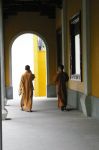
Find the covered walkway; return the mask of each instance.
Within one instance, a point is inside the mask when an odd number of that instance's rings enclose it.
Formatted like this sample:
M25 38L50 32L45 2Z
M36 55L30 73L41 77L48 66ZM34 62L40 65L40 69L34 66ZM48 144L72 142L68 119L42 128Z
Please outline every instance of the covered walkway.
M3 121L3 150L99 150L99 120L97 120L90 118L86 118L82 113L75 110L62 112L61 111L57 109L57 101L54 99L41 99L43 100L36 99L34 102L33 112L29 113L30 112L24 112L19 109L19 100L13 100L8 101L8 106L5 108L7 108L9 113L6 120Z

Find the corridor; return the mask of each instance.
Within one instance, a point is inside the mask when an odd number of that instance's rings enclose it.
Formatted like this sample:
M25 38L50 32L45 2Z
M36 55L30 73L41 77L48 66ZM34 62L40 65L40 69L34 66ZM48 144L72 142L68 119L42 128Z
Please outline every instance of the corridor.
M3 150L99 150L99 120L97 120L90 118L86 118L82 113L75 110L61 112L61 111L57 109L57 103L56 99L38 99L36 98L33 103L33 112L30 113L28 112L21 111L19 108L19 100L9 100L6 107L9 113L8 112L7 120L3 120Z

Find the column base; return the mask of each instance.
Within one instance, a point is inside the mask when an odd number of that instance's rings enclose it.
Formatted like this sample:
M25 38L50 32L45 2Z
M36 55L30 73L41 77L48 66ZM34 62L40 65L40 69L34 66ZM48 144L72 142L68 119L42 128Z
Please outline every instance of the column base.
M5 108L3 109L2 110L2 120L5 120L7 117L8 112L6 108Z
M6 86L6 98L9 99L13 99L13 87L12 86L8 86L7 88Z
M7 104L7 99L5 97L4 102L4 106L8 105Z
M56 86L54 85L47 85L47 97L56 97Z
M82 95L80 99L82 110L85 116L91 116L91 97L86 95Z

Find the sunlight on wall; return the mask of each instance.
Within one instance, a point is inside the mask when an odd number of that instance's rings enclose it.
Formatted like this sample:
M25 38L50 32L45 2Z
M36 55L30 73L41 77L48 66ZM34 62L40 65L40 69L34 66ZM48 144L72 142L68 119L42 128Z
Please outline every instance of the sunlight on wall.
M40 40L40 37L39 37L35 35L33 36L34 50L33 48L34 52L34 72L36 79L35 77L34 84L34 90L35 88L34 92L34 96L42 97L46 96L46 84L47 82L46 79L47 81L46 72L47 74L46 69L47 69L46 62L46 46L43 40L41 39L39 45L38 42L38 37Z
M75 37L75 64L76 74L79 74L80 76L80 35L78 33Z
M26 64L30 65L31 71L34 72L34 68L33 61L34 63L33 57L34 53L33 55L33 34L24 34L20 36L19 36L14 42L12 46L12 77L13 93L13 98L15 99L19 99L18 92L20 79L22 74L23 74L25 70L24 69Z

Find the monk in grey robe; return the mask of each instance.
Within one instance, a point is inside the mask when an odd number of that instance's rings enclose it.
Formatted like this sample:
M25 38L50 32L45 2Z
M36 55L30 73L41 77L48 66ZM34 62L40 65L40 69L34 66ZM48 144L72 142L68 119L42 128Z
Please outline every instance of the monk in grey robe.
M33 83L34 78L35 80L35 75L31 72L30 67L31 66L27 65L25 67L25 72L21 77L19 89L19 95L21 95L21 104L20 102L21 108L22 110L30 112L32 111L32 105L33 91L34 90Z

